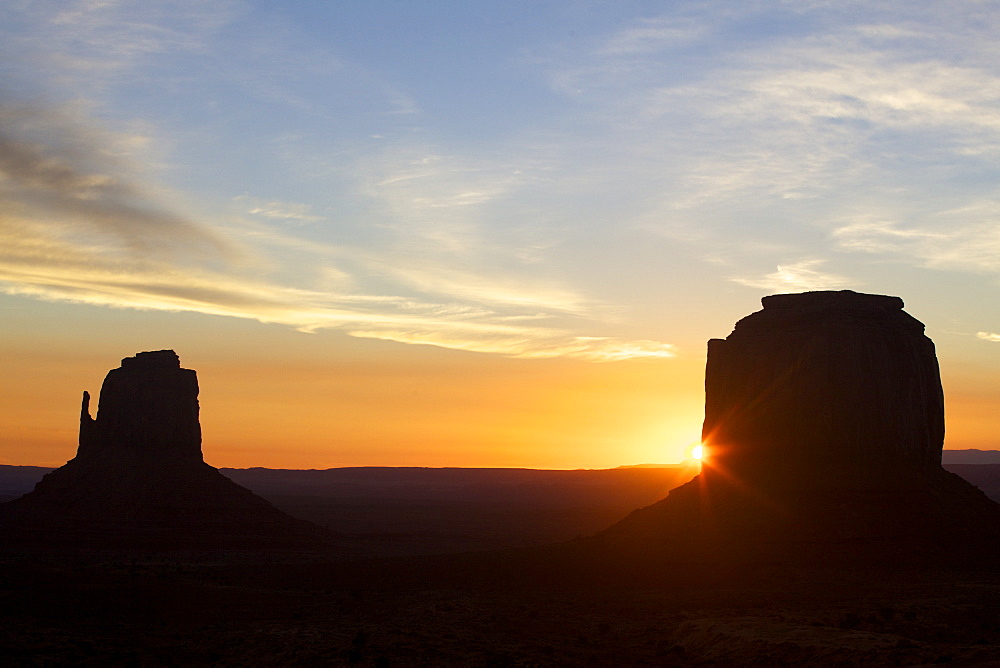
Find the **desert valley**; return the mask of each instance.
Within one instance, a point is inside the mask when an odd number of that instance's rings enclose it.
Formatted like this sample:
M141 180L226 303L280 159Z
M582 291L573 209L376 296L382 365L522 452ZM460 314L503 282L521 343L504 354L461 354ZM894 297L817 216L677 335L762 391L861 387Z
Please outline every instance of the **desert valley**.
M145 352L123 360L106 378L96 419L83 395L78 456L61 469L0 468L0 488L11 500L0 506L3 616L0 646L8 665L748 665L985 665L1000 661L1000 514L997 451L942 451L943 407L933 346L899 299L841 291L773 296L726 339L710 341L706 385L705 462L600 470L550 471L520 469L356 468L322 470L215 469L203 462L195 376L172 351Z

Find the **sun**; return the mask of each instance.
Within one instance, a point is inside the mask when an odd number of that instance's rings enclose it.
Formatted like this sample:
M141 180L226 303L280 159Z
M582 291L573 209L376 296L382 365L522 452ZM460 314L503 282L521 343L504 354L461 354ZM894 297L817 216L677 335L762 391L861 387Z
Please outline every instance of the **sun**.
M702 460L705 450L703 444L698 444L693 447L691 451L690 458L694 460Z

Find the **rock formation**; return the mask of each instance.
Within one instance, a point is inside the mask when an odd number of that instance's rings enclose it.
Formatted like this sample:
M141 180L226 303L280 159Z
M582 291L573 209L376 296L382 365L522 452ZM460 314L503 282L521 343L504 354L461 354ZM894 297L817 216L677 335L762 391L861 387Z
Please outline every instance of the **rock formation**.
M78 457L100 456L116 458L138 453L150 462L202 462L198 396L199 389L195 370L181 369L179 357L171 350L153 351L122 359L120 368L111 370L105 378L100 395L100 412L97 420L92 419L89 412L90 393L83 392Z
M736 559L765 560L809 557L822 559L873 560L938 559L962 554L995 557L1000 540L1000 507L970 484L940 467L944 435L943 395L934 348L921 323L903 311L903 301L895 297L831 291L764 297L762 310L739 321L729 338L709 341L706 371L706 404L703 436L708 454L701 474L660 502L636 512L597 538L679 559L716 559L723 555Z
M6 539L32 543L120 547L214 547L239 548L320 546L329 535L325 530L289 516L203 462L196 371L181 368L178 356L171 350L145 352L123 359L120 368L109 371L102 387L97 418L90 417L90 395L84 391L77 457L44 477L30 494L0 506L0 523Z
M934 345L924 334L924 325L903 311L903 301L896 297L831 291L767 296L762 301L764 309L739 321L728 338L709 340L705 382L706 398L703 440L712 457L706 475L729 475L750 484L848 487L868 478L884 479L940 467L944 436L944 401Z

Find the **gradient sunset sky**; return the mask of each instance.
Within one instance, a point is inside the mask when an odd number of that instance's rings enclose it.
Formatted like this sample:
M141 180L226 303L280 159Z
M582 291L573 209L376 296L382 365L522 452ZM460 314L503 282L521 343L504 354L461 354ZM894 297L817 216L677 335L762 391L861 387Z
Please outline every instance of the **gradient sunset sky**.
M205 459L214 466L316 468L352 465L499 466L590 468L681 460L700 436L706 339L724 337L770 293L841 288L900 296L936 344L946 391L948 448L1000 448L1000 6L992 2L829 1L669 2L367 0L336 2L13 0L0 4L0 307L4 369L0 392L0 464L60 465L75 455L80 394L97 391L106 372L137 351L171 348L200 376Z

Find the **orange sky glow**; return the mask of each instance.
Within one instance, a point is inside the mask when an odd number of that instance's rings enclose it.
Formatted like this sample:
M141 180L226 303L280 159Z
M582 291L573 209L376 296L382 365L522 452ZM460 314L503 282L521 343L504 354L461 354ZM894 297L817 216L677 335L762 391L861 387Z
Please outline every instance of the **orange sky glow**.
M75 454L80 395L86 389L96 396L105 373L125 356L171 345L181 357L181 365L199 373L203 449L207 462L222 467L322 468L357 465L570 468L602 468L647 462L670 463L682 460L691 442L700 438L703 361L646 359L609 363L561 359L508 359L492 355L343 337L323 337L275 327L260 333L260 325L223 319L114 310L111 324L80 329L76 347L53 343L48 353L40 350L38 341L22 336L20 349L15 348L16 332L10 332L10 372L19 382L0 384L0 439L5 445L0 463L59 466Z
M1000 60L995 57L1000 10L922 3L729 3L724 11L703 2L392 3L61 0L0 4L0 357L0 463L57 466L74 457L81 392L97 395L106 372L137 352L172 348L200 378L205 461L220 467L322 468L359 465L584 468L681 461L701 437L706 340L725 336L769 294L842 289L900 297L937 346L946 396L947 448L995 449L1000 404L1000 115Z
M59 466L75 454L80 395L86 389L96 396L105 373L126 355L172 345L181 356L182 365L199 372L203 448L207 462L220 467L322 468L371 465L560 468L602 468L641 463L676 463L687 457L699 439L703 412L704 354L664 360L645 359L608 363L561 359L511 359L485 354L342 337L323 337L285 329L226 319L122 310L105 314L92 328L82 327L72 343L57 335L43 347L36 338L7 331L9 377L19 380L0 384L0 464ZM946 448L994 448L993 431L998 391L983 380L981 374L957 361L951 374L943 362L948 416ZM37 308L21 314L23 331L39 328Z

